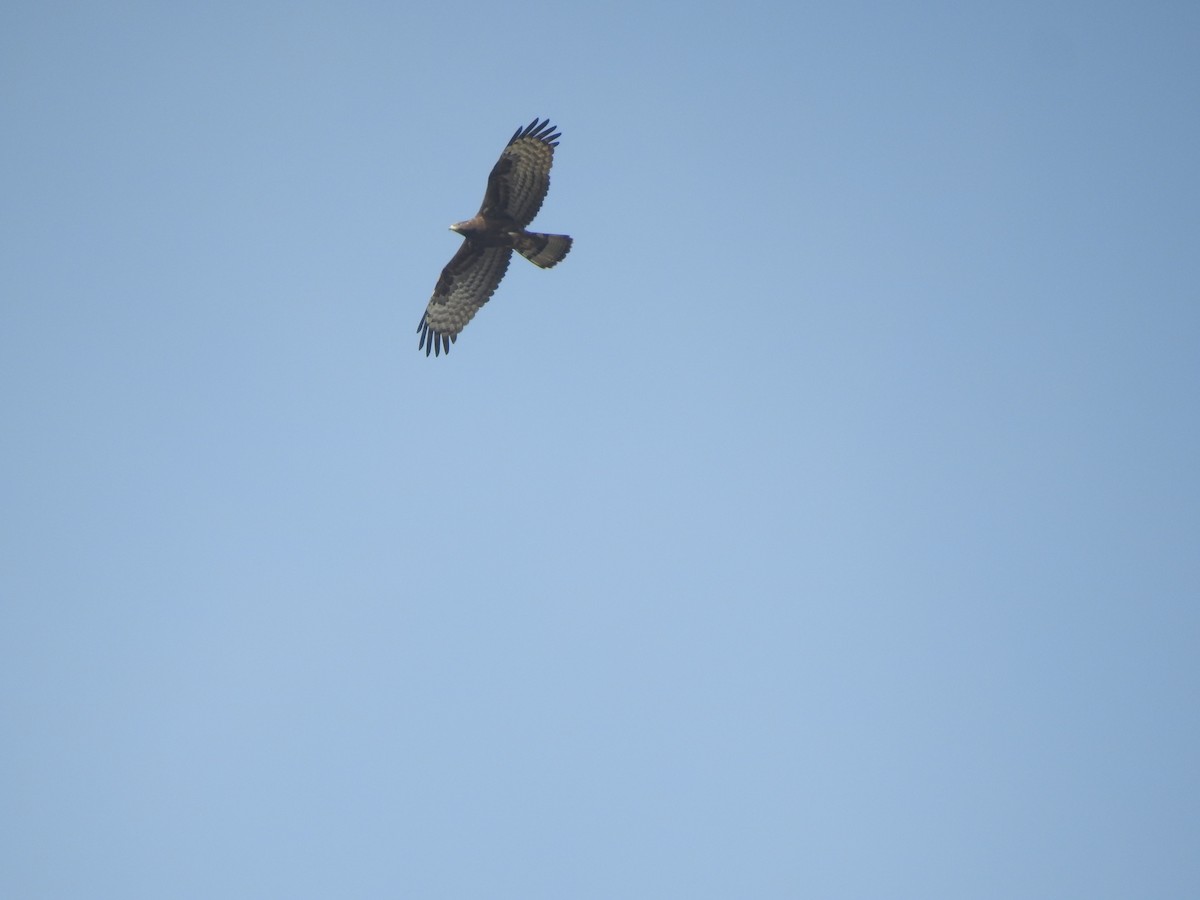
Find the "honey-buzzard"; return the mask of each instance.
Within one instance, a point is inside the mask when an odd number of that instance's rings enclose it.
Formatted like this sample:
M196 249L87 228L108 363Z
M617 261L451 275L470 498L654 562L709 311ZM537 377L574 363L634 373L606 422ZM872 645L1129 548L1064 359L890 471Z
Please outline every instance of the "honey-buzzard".
M549 175L559 134L549 122L536 120L516 130L490 173L482 206L474 218L450 226L465 239L458 251L443 270L417 329L421 336L418 348L436 355L446 351L478 310L488 301L505 274L514 249L537 266L548 269L562 260L573 246L571 236L538 233L525 230L539 210L549 189Z

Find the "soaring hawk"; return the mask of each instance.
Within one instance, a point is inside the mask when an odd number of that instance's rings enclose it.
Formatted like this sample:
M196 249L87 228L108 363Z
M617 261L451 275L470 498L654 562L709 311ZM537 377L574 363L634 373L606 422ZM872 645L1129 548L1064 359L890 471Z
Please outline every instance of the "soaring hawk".
M466 240L443 270L417 329L421 336L418 348L439 355L450 347L464 327L491 296L506 272L514 249L537 266L548 269L562 260L573 246L571 236L531 232L526 229L539 210L549 189L549 175L559 134L548 121L535 120L526 127L517 129L490 173L482 206L474 218L450 226Z

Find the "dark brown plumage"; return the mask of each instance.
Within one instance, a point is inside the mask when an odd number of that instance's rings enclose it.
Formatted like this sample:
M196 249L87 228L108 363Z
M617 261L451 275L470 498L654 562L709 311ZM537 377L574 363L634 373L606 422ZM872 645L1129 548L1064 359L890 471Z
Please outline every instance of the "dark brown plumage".
M474 218L450 226L464 238L462 246L443 270L417 329L421 336L418 348L437 355L448 350L464 327L492 295L507 270L513 249L541 268L550 268L562 260L572 247L571 236L530 232L526 229L538 212L548 191L554 150L560 136L547 121L536 120L516 130L490 173L482 206Z

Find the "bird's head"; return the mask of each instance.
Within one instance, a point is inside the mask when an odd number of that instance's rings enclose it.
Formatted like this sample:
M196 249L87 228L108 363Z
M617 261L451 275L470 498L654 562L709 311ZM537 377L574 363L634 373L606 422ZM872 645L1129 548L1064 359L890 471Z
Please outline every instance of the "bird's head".
M481 223L476 218L455 223L450 226L450 230L466 237L476 233L482 231Z

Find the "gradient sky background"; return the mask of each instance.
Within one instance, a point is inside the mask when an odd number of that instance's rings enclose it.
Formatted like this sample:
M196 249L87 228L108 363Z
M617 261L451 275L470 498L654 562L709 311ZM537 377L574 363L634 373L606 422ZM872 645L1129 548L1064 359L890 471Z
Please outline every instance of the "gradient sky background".
M15 898L1193 898L1200 895L1200 13L1197 3L497 4L457 3L6 3L0 13L0 409L3 419L0 557L0 896ZM539 227L576 237L569 259L546 273L516 258L498 293L443 359L418 354L415 325L459 238L445 229L478 209L487 173L513 129L546 116L564 132Z

